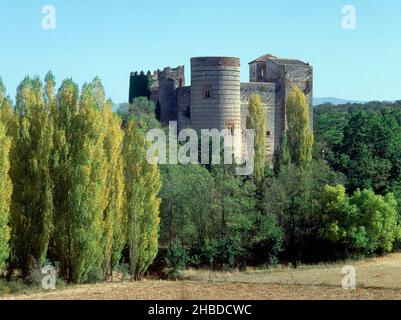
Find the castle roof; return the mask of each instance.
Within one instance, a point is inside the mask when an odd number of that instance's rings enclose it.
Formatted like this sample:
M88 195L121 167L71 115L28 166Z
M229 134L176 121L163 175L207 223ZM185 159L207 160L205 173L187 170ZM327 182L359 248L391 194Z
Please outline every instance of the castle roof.
M281 58L274 56L270 54L266 54L250 62L249 64L252 64L256 62L265 62L268 60L270 60L280 65L307 65L307 63L297 59L293 59Z
M266 54L254 60L249 63L250 64L257 62L264 62L271 58L278 58L270 54Z

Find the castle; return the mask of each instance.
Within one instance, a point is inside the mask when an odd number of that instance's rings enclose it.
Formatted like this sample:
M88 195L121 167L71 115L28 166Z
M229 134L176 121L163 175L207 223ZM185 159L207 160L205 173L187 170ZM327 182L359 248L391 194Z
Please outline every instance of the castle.
M281 137L286 128L286 102L288 94L293 85L297 85L305 94L310 107L311 127L313 122L312 102L313 92L313 68L309 64L296 59L284 59L268 54L260 57L249 63L249 83L240 83L240 59L233 57L196 57L191 59L191 86L185 86L185 77L184 66L173 68L168 67L163 70L156 71L152 74L148 73L149 85L149 97L158 107L161 122L177 121L179 129L190 127L197 130L206 129L230 130L239 129L245 130L248 113L249 98L252 93L260 94L267 115L266 150L267 159L271 161L280 144ZM132 94L135 77L141 77L136 73L131 73L130 86L130 103L133 98Z

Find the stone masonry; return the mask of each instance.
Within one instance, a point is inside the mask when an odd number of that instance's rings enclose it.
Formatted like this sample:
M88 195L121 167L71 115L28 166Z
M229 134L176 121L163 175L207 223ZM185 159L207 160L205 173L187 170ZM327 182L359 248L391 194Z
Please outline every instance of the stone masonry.
M249 83L240 83L240 59L232 57L197 57L191 59L191 86L185 86L185 80L184 65L173 69L169 67L161 71L159 70L150 75L150 99L160 107L160 121L166 124L170 121L178 121L179 130L190 127L197 130L206 129L230 130L237 129L245 130L248 113L249 98L252 93L260 94L267 117L267 136L266 153L267 159L271 162L279 147L281 138L286 129L286 103L288 94L293 86L297 85L306 95L310 108L311 125L313 125L312 101L313 97L313 68L307 63L294 59L286 59L267 54L256 59L249 63Z

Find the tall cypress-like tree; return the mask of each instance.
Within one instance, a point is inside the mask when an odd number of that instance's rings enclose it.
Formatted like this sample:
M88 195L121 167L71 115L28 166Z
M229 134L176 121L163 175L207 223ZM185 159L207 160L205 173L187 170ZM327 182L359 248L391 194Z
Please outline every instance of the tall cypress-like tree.
M68 248L72 251L63 253L70 255L70 281L77 283L87 280L91 277L95 277L99 274L102 260L103 251L101 247L102 231L102 223L104 207L104 186L106 177L105 160L103 146L104 132L101 112L82 102L80 111L73 121L72 133L70 170L71 180L68 198L68 213L71 226L71 243L68 243Z
M10 252L10 245L9 243L11 235L11 230L9 226L12 185L9 175L10 165L10 151L12 144L11 136L14 128L14 118L11 100L6 95L6 90L1 78L0 79L0 187L1 185L0 194L0 273L4 272L6 260L9 258Z
M97 95L89 84L84 85L81 94L78 113L76 103L77 90L75 85L67 81L63 89L59 94L59 110L58 121L61 131L60 137L62 154L59 169L59 178L64 185L65 199L60 205L60 224L58 229L62 232L58 241L58 254L61 258L61 269L66 279L71 282L79 283L100 275L103 256L102 240L103 226L103 213L107 204L104 198L106 175L106 161L104 153L104 145L105 131L102 111L97 108ZM61 178L62 174L66 178Z
M10 169L9 153L11 145L11 141L6 133L6 129L1 118L0 119L0 187L1 185L0 192L0 274L4 271L5 263L9 256L10 252L9 242L10 238L9 218L10 212L10 204L12 189L12 185L11 180L9 177L9 167Z
M16 124L11 166L10 175L14 186L11 209L12 243L12 266L21 269L23 275L27 275L33 263L42 264L46 257L52 225L53 200L52 193L52 186L50 174L50 160L52 145L53 126L48 111L44 106L42 84L38 78L33 79L26 77L18 87L15 111L16 117Z
M301 165L312 160L312 150L314 139L313 133L311 129L310 122L309 106L303 92L296 86L294 86L289 93L287 101L287 120L288 130L287 134L288 138L288 146L292 162L298 165Z
M72 174L73 160L71 156L71 144L73 140L73 121L77 115L78 111L78 105L79 91L78 87L70 78L63 81L58 91L56 99L56 107L53 111L52 116L55 122L54 142L52 174L54 185L54 203L55 207L54 214L54 235L53 233L56 260L60 262L61 274L67 279L71 280L72 276L72 243L74 242L72 229L74 228L72 224L73 218L70 207L70 191L72 187Z
M124 199L125 203L124 208L128 216L127 230L127 234L130 257L130 269L132 278L136 280L141 279L143 275L156 256L158 249L159 214L160 202L158 195L161 185L160 173L157 165L148 163L146 159L146 155L148 144L143 133L135 122L131 120L126 130L124 139L123 150L125 185Z
M255 180L258 184L263 180L266 163L266 144L267 122L266 113L262 103L260 95L254 94L250 95L249 108L249 115L247 119L247 129L254 129L255 133L255 157L254 172Z
M97 108L102 111L105 134L103 146L106 160L106 178L103 198L104 202L102 241L103 258L102 265L103 276L109 276L120 260L122 251L126 241L124 229L126 222L126 217L123 210L123 193L124 189L123 162L121 156L123 137L123 132L121 128L121 120L112 111L112 104L111 100L105 101L105 93L102 85L100 79L95 78L89 86L93 99L96 103Z

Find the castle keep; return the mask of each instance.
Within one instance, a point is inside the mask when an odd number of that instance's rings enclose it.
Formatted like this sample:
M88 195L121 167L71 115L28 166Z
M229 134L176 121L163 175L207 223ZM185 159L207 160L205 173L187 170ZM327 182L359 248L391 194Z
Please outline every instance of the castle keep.
M278 149L281 137L286 128L286 104L288 93L295 84L306 94L310 109L311 125L313 121L312 103L313 91L313 68L307 63L294 59L279 58L269 54L258 58L249 63L249 83L240 83L240 59L232 57L197 57L191 59L191 86L185 86L185 77L184 66L173 68L168 67L148 75L149 81L149 97L157 105L160 112L160 121L166 124L170 121L178 121L179 130L189 127L197 130L204 129L232 130L237 129L245 130L248 113L249 98L252 93L260 94L267 117L267 141L266 150L267 158L271 161L274 154ZM131 73L130 90L129 100L132 101L133 83L133 77L138 77L137 73Z

